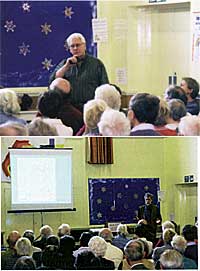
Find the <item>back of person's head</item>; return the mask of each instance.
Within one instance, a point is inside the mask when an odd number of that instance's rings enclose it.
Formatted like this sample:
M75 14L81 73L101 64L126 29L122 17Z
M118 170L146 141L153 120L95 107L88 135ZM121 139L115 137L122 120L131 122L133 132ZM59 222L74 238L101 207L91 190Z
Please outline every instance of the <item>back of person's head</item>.
M134 240L132 240L127 243L124 248L125 255L129 261L138 261L143 259L144 257L144 245L140 240L136 239Z
M183 258L181 254L177 251L172 249L168 249L161 254L160 259L160 263L161 269L167 270L176 269L183 269Z
M182 234L186 240L187 241L195 241L193 240L198 239L198 232L197 227L193 225L188 224L184 226L182 230Z
M129 104L130 109L134 112L135 117L138 121L140 123L147 123L154 124L155 121L157 117L159 110L159 105L160 101L159 98L154 95L153 95L146 93L138 93L131 98Z
M103 257L104 257L105 254L107 249L107 244L106 242L102 237L98 236L93 236L90 240L88 244L88 246L93 253L98 257L98 256Z
M55 269L57 267L58 263L58 247L53 245L49 245L45 247L42 253L42 263L43 265L52 269Z
M75 260L75 264L74 265L77 270L95 270L96 268L96 267L100 266L100 264L99 260L92 251L85 250L87 251L81 251L77 256Z
M70 82L67 80L63 78L55 78L57 79L53 80L49 87L49 91L60 91L66 94L69 94L70 93L71 85L70 87Z
M166 124L167 124L167 120L170 114L170 110L168 105L166 101L162 100L160 100L159 106L159 110L156 120L155 119L154 125L158 126L162 126Z
M13 267L13 270L36 270L36 264L34 260L31 256L22 256L19 258L18 259Z
M61 234L64 235L70 235L71 229L71 228L69 224L64 223L62 224L61 224L60 228L61 226Z
M127 225L125 224L119 224L117 227L117 233L121 235L127 236L128 234Z
M40 233L42 237L46 237L46 238L51 235L53 234L53 232L52 228L48 225L45 225L40 228Z
M179 86L171 86L167 88L165 92L166 94L165 99L168 101L172 99L178 99L183 101L186 107L187 101L187 97L183 89Z
M104 136L129 136L130 134L130 121L128 120L123 112L115 111L117 110L108 109L106 110L105 110L101 117L100 121L98 124L100 134Z
M115 87L115 89L119 92L120 96L122 95L122 91L120 87L118 85L110 83L109 85L110 85L114 87Z
M143 225L141 222L141 224L137 224L134 230L134 233L140 238L145 237L146 228L144 223Z
M29 110L33 102L33 99L27 94L23 94L22 98L21 96L21 101L20 106L22 111L26 111Z
M191 90L192 90L191 94L190 95L192 99L194 99L198 96L199 92L199 84L194 78L188 77L183 77L182 80L183 80L187 83L187 87Z
M59 247L59 238L58 237L54 235L51 235L47 237L46 241L46 245L53 245Z
M13 90L5 88L6 89L1 89L0 94L0 111L4 112L6 114L10 115L14 114L18 114L20 111L20 106L18 100L17 95Z
M66 41L68 46L70 46L72 42L72 39L77 38L78 40L79 38L82 43L86 43L85 37L80 33L72 33L71 35L67 37Z
M87 232L83 232L80 237L79 239L80 243L80 246L85 247L89 246L88 245L89 240L91 239L93 235L91 234L93 233Z
M17 231L11 231L8 236L6 241L7 241L9 248L14 248L17 241L21 236L19 232Z
M31 230L25 230L23 234L23 237L25 237L29 239L31 243L32 245L35 238L34 232Z
M182 118L181 119L178 126L179 134L179 135L188 136L199 136L200 134L200 116L192 115L188 116L185 116Z
M113 236L112 231L108 228L103 228L103 229L99 231L99 236L103 238L105 241L109 241L112 242L113 238Z
M28 256L21 256L16 262L13 268L13 270L36 270L36 264L32 257Z
M25 237L22 237L18 239L15 245L15 248L17 252L17 255L22 256L32 256L33 250L32 252L32 247L31 243L29 239Z
M71 255L73 250L74 250L75 245L75 241L73 237L69 235L65 235L61 237L60 240L60 252L64 255Z
M171 243L172 247L178 251L182 254L183 254L187 246L187 242L184 237L179 235L175 235L172 239Z
M40 117L36 117L38 118L35 118L27 125L28 131L29 136L58 136L58 134L56 128L51 126L47 123L46 123L44 119Z
M108 84L104 84L96 88L95 93L95 99L100 99L104 100L108 107L110 107L111 109L118 110L119 112L121 105L121 97L119 91L112 85Z
M162 231L166 230L164 229L170 228L174 230L175 230L175 225L170 221L166 221L162 223Z
M25 125L18 122L10 121L7 122L0 125L0 136L26 136L30 135L28 133L28 129Z
M187 112L186 107L184 103L182 103L184 102L178 99L171 99L168 103L168 104L170 111L170 117L175 121L181 121L179 120L187 114Z
M84 121L86 125L89 129L92 129L97 128L97 124L99 123L102 113L106 110L107 106L105 102L103 100L99 99L97 100L91 100L87 102L84 106L84 111L83 115Z
M45 92L39 97L37 106L39 111L42 115L44 117L53 118L57 118L58 116L58 114L63 103L62 97L60 93L56 91L50 91L52 90Z
M175 230L170 228L168 228L164 230L162 236L165 244L171 244L171 243L173 236L177 235L176 234Z

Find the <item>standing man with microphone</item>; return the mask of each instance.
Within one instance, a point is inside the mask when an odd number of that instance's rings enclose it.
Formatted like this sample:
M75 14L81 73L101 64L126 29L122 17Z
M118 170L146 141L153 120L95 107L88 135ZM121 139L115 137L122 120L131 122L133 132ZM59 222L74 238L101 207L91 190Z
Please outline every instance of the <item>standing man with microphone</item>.
M145 205L140 206L138 212L138 217L137 217L139 221L138 222L147 226L148 231L152 234L152 240L149 241L152 241L154 244L156 240L156 235L157 225L162 223L162 219L159 208L156 205L152 204L153 200L153 194L149 193L147 193L144 195Z
M70 52L72 56L68 58L63 60L59 63L50 77L50 83L56 78L62 78L67 79L70 83L72 88L71 97L71 103L77 108L81 111L83 111L83 105L89 100L94 98L95 89L100 85L109 83L107 73L104 64L98 59L86 53L86 41L83 35L79 33L73 33L68 37L66 41Z

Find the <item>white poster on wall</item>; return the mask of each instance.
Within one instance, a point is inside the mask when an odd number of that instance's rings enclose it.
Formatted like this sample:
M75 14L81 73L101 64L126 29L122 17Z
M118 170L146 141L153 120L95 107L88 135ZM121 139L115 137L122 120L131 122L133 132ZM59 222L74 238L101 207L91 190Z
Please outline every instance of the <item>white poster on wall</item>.
M127 70L124 66L124 68L116 68L116 82L119 84L125 84L123 85L127 84Z
M194 12L193 15L192 25L193 31L192 48L192 61L195 63L200 63L200 12Z
M96 42L107 42L108 40L108 32L107 19L92 19L92 23L93 37L93 41Z

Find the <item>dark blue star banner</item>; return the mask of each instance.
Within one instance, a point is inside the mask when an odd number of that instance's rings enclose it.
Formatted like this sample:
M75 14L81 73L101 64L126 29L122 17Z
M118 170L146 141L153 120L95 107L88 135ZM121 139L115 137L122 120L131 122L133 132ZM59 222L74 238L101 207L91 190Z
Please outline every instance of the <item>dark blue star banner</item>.
M89 185L89 198L90 220L90 224L93 225L103 224L107 222L136 223L138 222L136 218L138 209L139 206L144 204L144 194L148 192L152 193L154 195L154 199L153 203L158 205L160 207L158 200L158 192L160 189L159 178L111 178L107 179L88 179Z
M85 36L87 43L87 52L96 57L96 45L93 41L92 32L92 19L96 17L96 1L0 1L1 25L0 64L0 85L7 87L34 87L47 86L50 74L58 63L63 59L70 56L65 43L65 39L71 34L75 32L81 33Z

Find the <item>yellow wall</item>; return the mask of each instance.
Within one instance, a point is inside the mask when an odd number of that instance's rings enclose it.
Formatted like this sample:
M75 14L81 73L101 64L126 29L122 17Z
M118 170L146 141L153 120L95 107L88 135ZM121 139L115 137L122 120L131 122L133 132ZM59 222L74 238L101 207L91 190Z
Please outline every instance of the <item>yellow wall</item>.
M160 182L161 190L165 191L165 198L161 205L161 211L163 216L163 220L170 219L170 214L174 214L176 222L182 226L186 223L194 223L194 218L197 214L197 188L195 185L191 186L187 185L179 186L175 185L176 183L183 182L183 176L190 174L197 174L196 142L198 138L177 138L150 138L113 138L114 150L114 165L91 165L86 162L86 151L87 139L81 138L57 139L57 144L64 144L65 147L73 147L73 172L74 194L74 205L78 211L74 212L48 213L43 214L44 223L50 225L56 230L61 223L69 223L73 228L88 227L89 223L88 186L87 179L94 177L160 177ZM16 229L21 232L27 228L32 228L38 235L41 224L40 213L30 214L6 214L7 210L10 209L10 183L2 183L1 187L2 197L2 219L1 223L2 229L6 234L10 231ZM12 145L13 139L9 138L2 138L2 159L5 155L8 147ZM37 146L48 143L48 139L43 139L31 138L30 141ZM182 198L187 196L183 202Z

